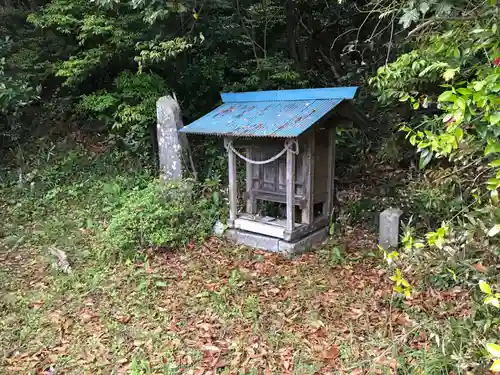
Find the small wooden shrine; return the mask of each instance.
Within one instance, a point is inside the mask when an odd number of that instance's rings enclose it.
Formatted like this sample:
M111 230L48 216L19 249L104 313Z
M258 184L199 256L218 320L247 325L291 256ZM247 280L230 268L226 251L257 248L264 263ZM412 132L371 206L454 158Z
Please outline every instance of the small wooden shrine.
M229 205L228 236L240 243L263 249L288 253L302 251L325 239L334 207L335 148L336 128L351 126L353 122L364 126L369 121L348 102L356 93L357 87L336 88L271 91L221 94L224 104L198 120L183 128L180 132L195 134L216 134L224 137L224 144L228 154L229 172ZM285 217L261 215L257 208L258 201L279 203L287 206ZM245 164L245 189L239 189L237 181L237 157ZM238 197L239 190L244 192Z

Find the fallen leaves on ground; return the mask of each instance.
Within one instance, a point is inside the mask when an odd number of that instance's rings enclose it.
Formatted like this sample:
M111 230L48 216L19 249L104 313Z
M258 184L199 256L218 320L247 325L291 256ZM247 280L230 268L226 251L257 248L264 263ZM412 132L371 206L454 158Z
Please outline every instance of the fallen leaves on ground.
M371 350L376 345L391 347L394 335L402 335L413 327L413 320L404 312L390 307L386 300L392 295L392 286L376 261L363 257L363 253L377 246L372 233L360 231L357 243L353 232L346 238L348 254L358 260L340 265L328 265L322 259L319 251L289 260L275 254L229 246L223 241L211 239L204 244L185 252L160 251L156 254L148 253L148 261L142 264L117 264L107 268L79 269L80 277L55 275L46 270L44 281L47 286L43 295L35 294L30 285L29 274L23 273L10 290L29 299L29 320L33 326L15 351L0 363L8 374L45 370L52 367L63 374L100 373L127 373L144 362L155 373L164 373L157 369L172 368L180 374L215 374L223 369L235 374L255 369L264 374L332 374L338 371L345 374L363 374L351 364L371 358L380 366L395 372L396 364L391 357L379 355ZM423 309L436 309L440 303L456 302L459 315L464 309L461 291L438 292L427 290L408 303ZM1 334L6 346L19 345L13 328ZM424 331L409 343L414 347L426 347L428 338ZM6 314L17 325L28 324L14 309ZM58 278L66 277L65 288L56 288ZM40 282L40 273L34 273L36 282Z

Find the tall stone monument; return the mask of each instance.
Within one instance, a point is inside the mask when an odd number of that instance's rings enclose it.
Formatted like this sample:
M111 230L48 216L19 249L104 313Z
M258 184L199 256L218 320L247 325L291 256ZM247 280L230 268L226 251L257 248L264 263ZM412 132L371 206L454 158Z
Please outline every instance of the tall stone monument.
M157 136L159 159L159 163L162 177L166 183L173 180L180 180L183 176L183 169L191 171L192 177L197 178L193 162L192 160L186 135L178 132L183 126L180 107L176 98L168 95L160 98L157 102Z

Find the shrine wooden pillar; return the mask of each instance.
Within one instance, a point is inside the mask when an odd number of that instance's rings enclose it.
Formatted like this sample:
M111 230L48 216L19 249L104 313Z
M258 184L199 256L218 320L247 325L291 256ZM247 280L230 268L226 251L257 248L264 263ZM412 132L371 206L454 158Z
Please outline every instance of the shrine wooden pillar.
M228 154L228 176L229 182L228 186L229 192L229 221L228 223L230 227L234 227L234 222L237 217L237 179L236 160L236 156L233 150L232 145L232 138L224 138L224 140Z
M333 213L335 197L334 198L335 180L335 168L336 146L336 126L330 128L328 132L329 133L328 152L328 177L327 196L327 200L323 207L323 215L330 218Z
M302 216L301 220L302 224L312 224L314 217L314 188L315 166L315 145L316 141L315 132L311 132L308 136L305 142L305 148L303 156L302 154L303 159L304 179L304 204L302 208Z
M288 233L292 233L295 223L295 201L296 169L296 154L292 147L292 142L287 142L286 163L286 230Z

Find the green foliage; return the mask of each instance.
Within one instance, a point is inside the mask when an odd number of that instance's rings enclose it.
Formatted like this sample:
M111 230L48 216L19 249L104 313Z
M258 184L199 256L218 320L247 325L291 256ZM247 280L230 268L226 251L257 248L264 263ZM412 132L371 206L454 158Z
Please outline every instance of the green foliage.
M394 274L388 278L394 283L394 292L404 296L406 298L410 298L412 293L412 288L408 280L404 277L402 272L400 268L396 267L394 270ZM399 252L393 250L389 251L385 250L382 246L378 245L378 249L382 252L383 256L389 267L393 267L396 263L399 258Z
M395 284L394 291L398 293L403 294L408 299L411 295L411 287L409 283L403 276L401 271L398 267L395 271L394 275L390 277L390 280L394 282Z
M301 79L300 75L293 67L293 61L282 56L278 55L265 59L253 59L246 62L234 70L234 74L242 78L235 81L232 85L228 85L227 90L234 91L251 91L277 89L290 89L304 87L307 81Z
M490 371L495 372L496 372L500 371L500 345L489 343L486 347L489 353L492 357L494 362L493 363L490 368Z
M500 294L493 292L491 287L488 283L483 280L479 282L480 291L486 296L484 300L484 305L490 305L494 307L497 313L500 312ZM497 372L500 371L500 346L496 344L492 343L486 344L486 348L493 361L489 371ZM490 325L500 325L500 314L497 314L497 317L493 316L490 321Z
M185 38L175 38L168 41L158 43L152 42L142 43L138 43L136 47L140 52L140 55L135 57L135 59L139 65L139 71L142 71L146 65L151 64L160 63L165 61L170 58L172 58L188 50L193 47L192 43L187 42ZM200 38L203 38L202 34L200 34ZM195 37L195 42L197 41Z
M185 246L192 241L201 240L209 236L216 220L220 217L222 204L218 190L203 189L201 193L193 182L187 181L171 183L166 186L156 181L150 183L143 189L135 190L123 198L119 208L111 219L107 232L108 241L114 249L118 249L127 256L133 255L135 251L141 250L151 247L158 247L177 248Z
M17 139L20 135L19 126L17 117L19 110L29 104L36 96L36 91L25 77L21 75L7 74L6 69L8 69L6 58L12 51L12 42L7 36L6 39L0 42L0 138L4 137L12 139Z
M29 86L28 82L17 79L11 76L6 76L5 69L6 61L4 55L7 54L7 48L0 45L0 68L0 75L1 79L0 90L0 107L2 114L6 115L10 113L15 112L20 108L28 104L34 95L34 91L32 87Z
M118 2L106 0L90 2L79 0L56 0L41 4L40 9L33 9L26 19L21 18L27 28L38 34L39 42L33 42L37 38L30 38L30 45L15 57L18 62L27 56L26 71L32 60L30 75L36 70L44 97L74 99L84 97L82 109L109 125L109 130L131 145L130 150L141 152L146 140L143 130L151 112L150 103L124 103L120 95L115 95L117 79L127 72L141 72L155 77L177 95L182 105L183 113L187 120L193 120L214 107L220 99L219 92L225 90L241 91L331 85L358 81L368 67L363 58L344 58L346 45L350 42L350 35L343 31L363 20L356 16L356 4L349 2L330 3L321 1L284 3L276 0L266 1L238 1L218 0L201 5L193 0L159 2L155 0ZM369 35L369 30L360 30L359 37ZM10 30L5 34L12 34L16 30ZM330 44L335 37L335 46Z
M473 151L465 153L480 158L483 150L486 156L495 152L495 144L498 133L496 125L500 104L498 100L500 69L497 62L499 41L498 18L498 7L483 2L477 8L477 18L446 22L442 27L422 35L418 48L402 55L393 63L379 68L378 75L369 81L379 93L380 100L384 101L397 100L410 103L414 110L439 109L434 116L416 117L416 121L406 124L401 128L420 154L420 168L425 168L432 159L446 157L453 161L464 160L464 150L469 148Z
M499 220L498 198L497 163L491 161L495 153L500 151L496 146L498 135L497 114L500 110L500 66L498 21L500 16L498 8L494 2L477 2L472 10L460 2L452 7L449 3L407 1L395 14L405 30L416 23L415 28L408 33L407 44L402 45L401 53L394 61L379 68L376 76L370 79L370 83L377 92L381 103L402 102L410 106L412 113L399 127L419 155L419 169L423 170L441 161L441 165L451 166L445 174L431 179L424 184L415 184L406 192L410 209L415 215L417 230L405 240L415 252L422 252L413 245L419 243L449 259L466 250L472 254L479 248L486 249L493 243ZM414 239L413 235L419 236L426 230L426 241Z
M155 131L156 117L156 102L158 98L166 94L167 88L162 78L154 74L135 74L127 71L122 73L114 80L112 90L108 91L104 90L88 95L81 96L80 109L100 119L104 122L111 125L111 132L115 139L121 140L133 153L147 152L151 149L151 134Z
M486 296L484 300L484 304L493 306L497 308L500 308L500 295L499 293L495 293L493 292L491 287L486 281L482 280L479 282L479 286L481 290Z
M444 220L450 219L459 212L466 206L468 201L464 195L457 194L458 188L457 184L450 182L446 182L440 181L432 182L428 180L417 180L411 182L403 189L398 192L398 199L401 203L402 207L413 215L415 221L419 228L423 228L427 229L434 228Z
M55 75L65 79L64 84L70 87L75 87L89 78L101 75L99 69L106 69L124 56L135 54L136 44L144 39L149 33L162 30L159 18L153 19L149 23L144 21L147 12L142 8L137 9L132 2L110 2L98 5L83 1L59 0L48 3L39 13L33 13L27 18L31 23L39 28L56 31L62 35L71 37L77 44L71 49L69 54L61 54L59 61L55 62L53 66ZM124 69L132 65L126 63Z

